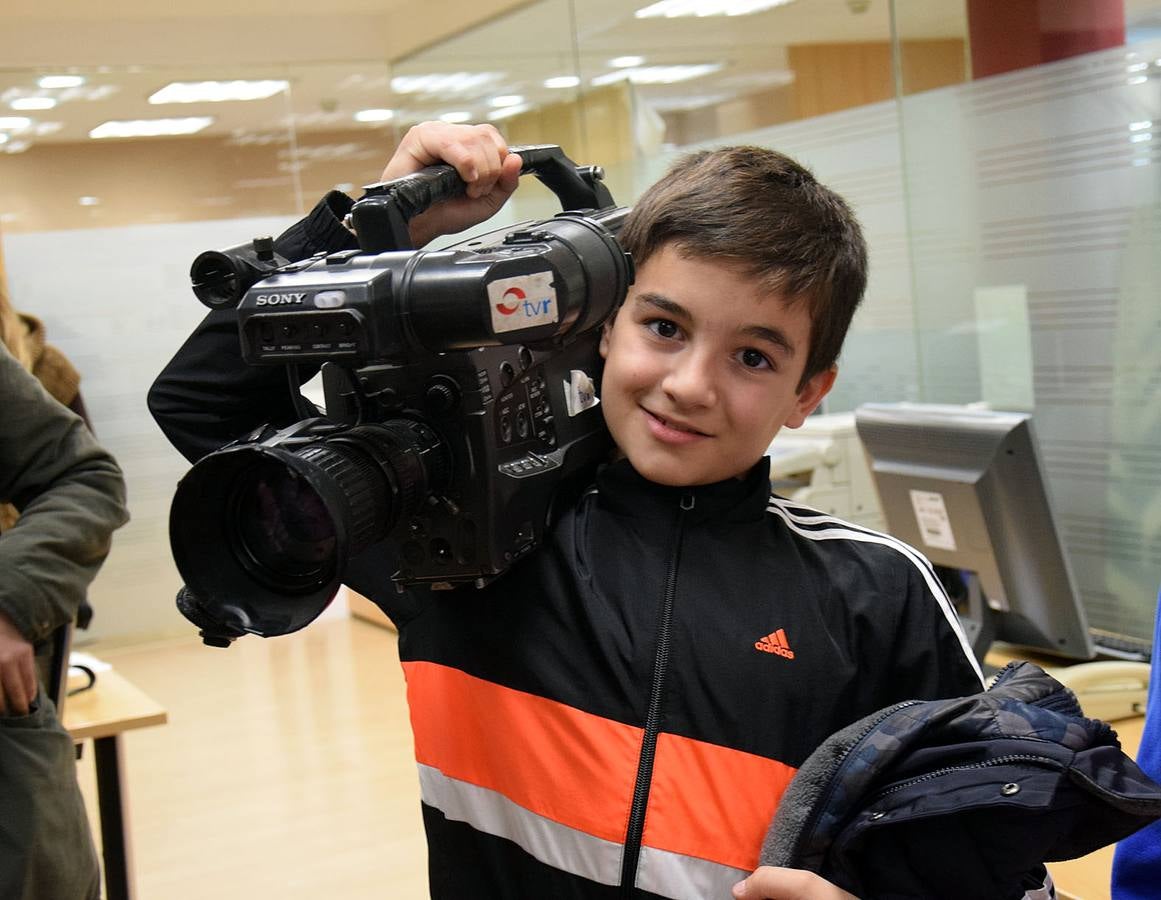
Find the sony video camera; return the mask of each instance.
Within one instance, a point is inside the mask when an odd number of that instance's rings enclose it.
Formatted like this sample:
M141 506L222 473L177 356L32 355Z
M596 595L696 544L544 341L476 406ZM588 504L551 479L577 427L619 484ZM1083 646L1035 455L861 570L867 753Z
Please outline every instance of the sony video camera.
M430 206L464 190L451 166L436 166L399 180L371 186L350 212L360 248L289 263L276 255L270 238L198 256L190 270L195 292L211 309L236 305L242 357L248 364L286 366L302 420L282 430L267 428L204 457L179 482L170 512L172 554L186 583L177 604L210 644L225 646L245 632L268 636L296 631L314 619L338 592L351 557L383 541L384 575L399 586L486 584L539 544L558 489L589 474L612 447L597 402L600 327L623 300L633 277L632 260L615 239L627 210L615 206L597 167L578 167L555 146L513 148L532 172L556 194L565 212L431 251L409 249L407 221ZM298 391L297 365L322 364L325 416L308 407Z

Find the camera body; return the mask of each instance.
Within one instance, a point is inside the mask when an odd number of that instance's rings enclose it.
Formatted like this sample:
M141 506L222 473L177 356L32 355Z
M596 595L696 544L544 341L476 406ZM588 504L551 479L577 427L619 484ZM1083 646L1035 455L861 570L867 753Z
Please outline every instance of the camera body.
M595 170L576 167L555 147L518 149L526 166L565 198L606 204L481 235L441 251L382 249L386 242L405 243L406 219L462 186L444 166L428 178L374 187L352 210L362 248L288 263L265 241L199 256L190 272L200 298L215 308L237 301L240 353L250 365L321 365L326 416L303 415L301 422L277 431L268 428L205 457L179 483L171 512L171 544L186 585L177 604L209 643L224 644L243 633L280 634L301 628L320 613L340 586L350 558L377 544L385 573L400 588L422 584L435 588L487 583L541 543L555 500L575 481L585 480L613 447L598 407L600 327L622 301L633 278L632 262L614 238L627 211L613 205Z

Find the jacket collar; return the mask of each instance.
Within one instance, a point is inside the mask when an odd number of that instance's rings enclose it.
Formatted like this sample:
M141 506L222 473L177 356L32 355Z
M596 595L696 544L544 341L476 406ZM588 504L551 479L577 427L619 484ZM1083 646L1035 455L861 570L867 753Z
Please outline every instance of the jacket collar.
M712 519L737 522L763 519L770 495L769 472L769 458L763 457L743 477L695 487L669 487L652 482L640 475L627 460L622 458L602 467L597 473L596 484L601 504L612 511L635 518L669 516L684 507L690 522L702 522Z

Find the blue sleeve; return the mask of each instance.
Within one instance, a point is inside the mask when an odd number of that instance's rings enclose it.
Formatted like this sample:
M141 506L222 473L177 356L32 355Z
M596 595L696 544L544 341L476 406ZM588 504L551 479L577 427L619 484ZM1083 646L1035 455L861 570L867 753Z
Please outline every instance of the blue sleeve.
M1115 851L1112 874L1112 895L1120 900L1149 900L1158 896L1158 884L1161 879L1161 821L1157 821L1119 842ZM1141 769L1155 781L1161 781L1161 679L1151 677L1147 696L1146 717L1137 762ZM1161 639L1161 595L1159 596L1153 644L1155 653Z

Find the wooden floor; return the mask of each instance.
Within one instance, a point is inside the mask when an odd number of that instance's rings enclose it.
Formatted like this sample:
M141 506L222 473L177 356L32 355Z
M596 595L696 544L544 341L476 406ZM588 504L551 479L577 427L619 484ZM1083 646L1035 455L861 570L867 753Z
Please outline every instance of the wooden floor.
M426 897L426 853L420 820L417 779L394 633L356 620L337 619L318 623L293 636L269 640L247 637L225 650L204 647L196 638L129 649L87 648L168 708L169 724L123 734L138 900L300 900L324 898L415 900ZM91 746L80 764L80 778L90 812L96 809Z
M427 897L426 856L403 683L393 631L357 620L340 618L317 622L295 635L269 640L245 637L226 650L205 647L195 638L131 648L85 647L168 708L169 724L123 734L138 900L315 900L319 898L417 900ZM1063 896L1080 900L1107 900L1112 846L1084 859L1051 866ZM90 747L79 769L89 812L96 808ZM1129 752L1136 753L1142 719L1115 722Z

